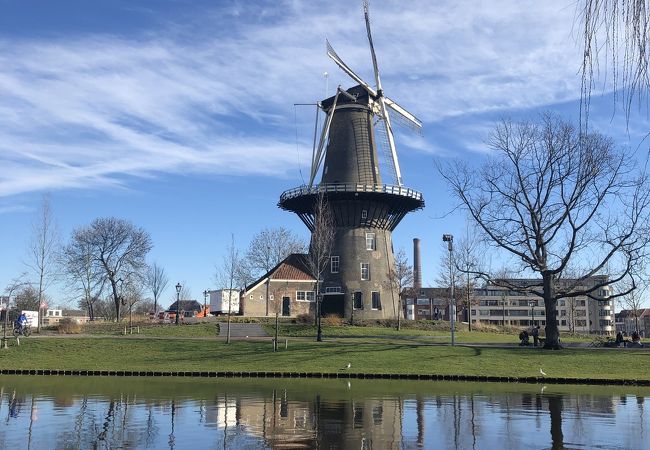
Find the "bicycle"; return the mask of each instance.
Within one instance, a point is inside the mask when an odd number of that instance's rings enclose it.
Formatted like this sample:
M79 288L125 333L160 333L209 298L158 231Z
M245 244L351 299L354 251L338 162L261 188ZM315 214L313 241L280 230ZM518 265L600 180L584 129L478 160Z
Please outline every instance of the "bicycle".
M20 336L29 337L31 334L31 330L29 326L30 325L25 324L25 325L21 327L20 325L15 323L14 325L13 332L14 336Z

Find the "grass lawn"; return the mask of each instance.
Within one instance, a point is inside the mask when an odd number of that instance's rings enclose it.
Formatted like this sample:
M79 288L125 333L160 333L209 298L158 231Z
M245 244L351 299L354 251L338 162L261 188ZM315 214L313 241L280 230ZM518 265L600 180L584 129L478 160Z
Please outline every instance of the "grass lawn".
M206 323L184 324L178 326L171 324L134 323L134 327L138 324L140 335L144 336L161 337L213 337L219 335L219 325L214 323ZM129 334L128 320L121 323L105 322L101 322L84 325L80 332L84 334L99 335L122 335L126 325ZM136 335L136 330L133 328L133 335Z
M449 330L425 330L413 328L403 328L400 332L394 328L375 326L323 326L323 335L330 337L379 337L388 338L411 337L429 337L433 342L442 343L449 343L451 339ZM486 343L505 344L514 344L519 342L518 335L514 333L475 331L457 331L455 335L456 342L472 344ZM312 325L294 325L280 324L279 336L286 337L316 337L316 327ZM568 343L587 343L592 341L595 337L575 336L561 336L562 341ZM273 336L275 332L275 325L262 325L269 335Z
M368 342L360 343L330 341L321 343L301 341L290 341L288 349L273 353L271 342L237 341L227 344L222 341L185 340L181 339L159 340L128 338L98 338L58 339L51 338L23 339L19 347L13 346L6 350L0 350L0 368L37 369L207 371L336 372L350 361L354 373L405 373L451 375L512 376L539 376L540 367L551 377L637 379L650 380L650 353L643 350L606 349L566 349L559 351L547 351L531 348L483 348L416 345L405 343Z

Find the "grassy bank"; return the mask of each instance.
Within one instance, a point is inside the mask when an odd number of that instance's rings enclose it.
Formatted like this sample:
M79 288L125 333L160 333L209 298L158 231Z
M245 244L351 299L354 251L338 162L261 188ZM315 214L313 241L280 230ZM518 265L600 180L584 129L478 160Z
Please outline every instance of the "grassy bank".
M123 335L126 329L127 334L139 335L150 337L213 337L219 335L219 324L202 322L190 324L182 324L178 326L171 324L162 324L152 323L148 321L144 322L134 322L132 328L129 329L128 320L120 323L108 322L92 322L82 325L77 325L72 334L84 334L104 336L114 336ZM56 329L51 332L56 334Z
M435 346L392 343L351 343L331 341L322 343L295 341L289 343L289 348L273 353L270 342L237 341L227 345L222 341L122 339L104 338L56 339L23 339L20 346L0 351L0 368L16 369L202 371L336 372L350 362L354 373L396 373L527 377L539 375L540 367L551 377L583 378L650 379L650 352L616 349L567 349L560 351L547 351L531 348L484 348Z
M322 326L324 335L330 337L376 337L391 338L414 337L427 337L432 338L433 342L444 343L450 342L450 329L431 329L403 328L399 332L395 328L376 326ZM500 344L514 344L519 342L518 331L468 331L464 329L456 332L455 338L457 343L478 344L485 344L489 343ZM312 325L302 325L280 324L279 331L279 336L294 337L316 337L316 327ZM594 336L562 335L562 341L566 343L587 343L594 340ZM262 325L266 332L271 336L275 334L275 325Z
M121 336L125 334L132 335L137 335L153 337L213 337L219 335L219 323L199 322L190 324L186 323L177 326L173 324L165 324L153 323L149 320L140 322L133 322L133 326L129 327L128 320L120 323L110 322L89 322L85 324L74 324L63 327L61 331L57 326L51 327L46 327L43 332L44 335L61 334L88 334L94 336Z

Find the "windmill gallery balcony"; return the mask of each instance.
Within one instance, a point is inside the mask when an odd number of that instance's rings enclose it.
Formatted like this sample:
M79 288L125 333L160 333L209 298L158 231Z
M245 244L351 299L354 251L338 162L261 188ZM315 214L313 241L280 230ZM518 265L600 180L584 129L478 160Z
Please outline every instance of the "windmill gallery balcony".
M362 223L370 227L377 227L392 231L407 213L424 208L424 201L421 193L409 188L391 185L372 185L350 183L346 184L322 184L309 187L304 185L286 191L281 194L278 207L298 214L308 227L312 224L314 205L318 196L322 194L332 207L337 224L343 224L351 218L360 218Z

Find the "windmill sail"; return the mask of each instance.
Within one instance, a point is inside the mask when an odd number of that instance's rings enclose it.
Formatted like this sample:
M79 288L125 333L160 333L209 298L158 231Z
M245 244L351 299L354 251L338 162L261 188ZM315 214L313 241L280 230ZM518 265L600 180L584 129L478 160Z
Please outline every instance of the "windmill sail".
M376 143L377 143L381 151L380 153L382 165L388 169L388 172L390 172L393 184L398 184L398 181L396 177L396 172L395 168L393 164L393 160L387 135L385 127L383 123L377 123L377 126L374 126ZM376 122L382 122L381 118Z

